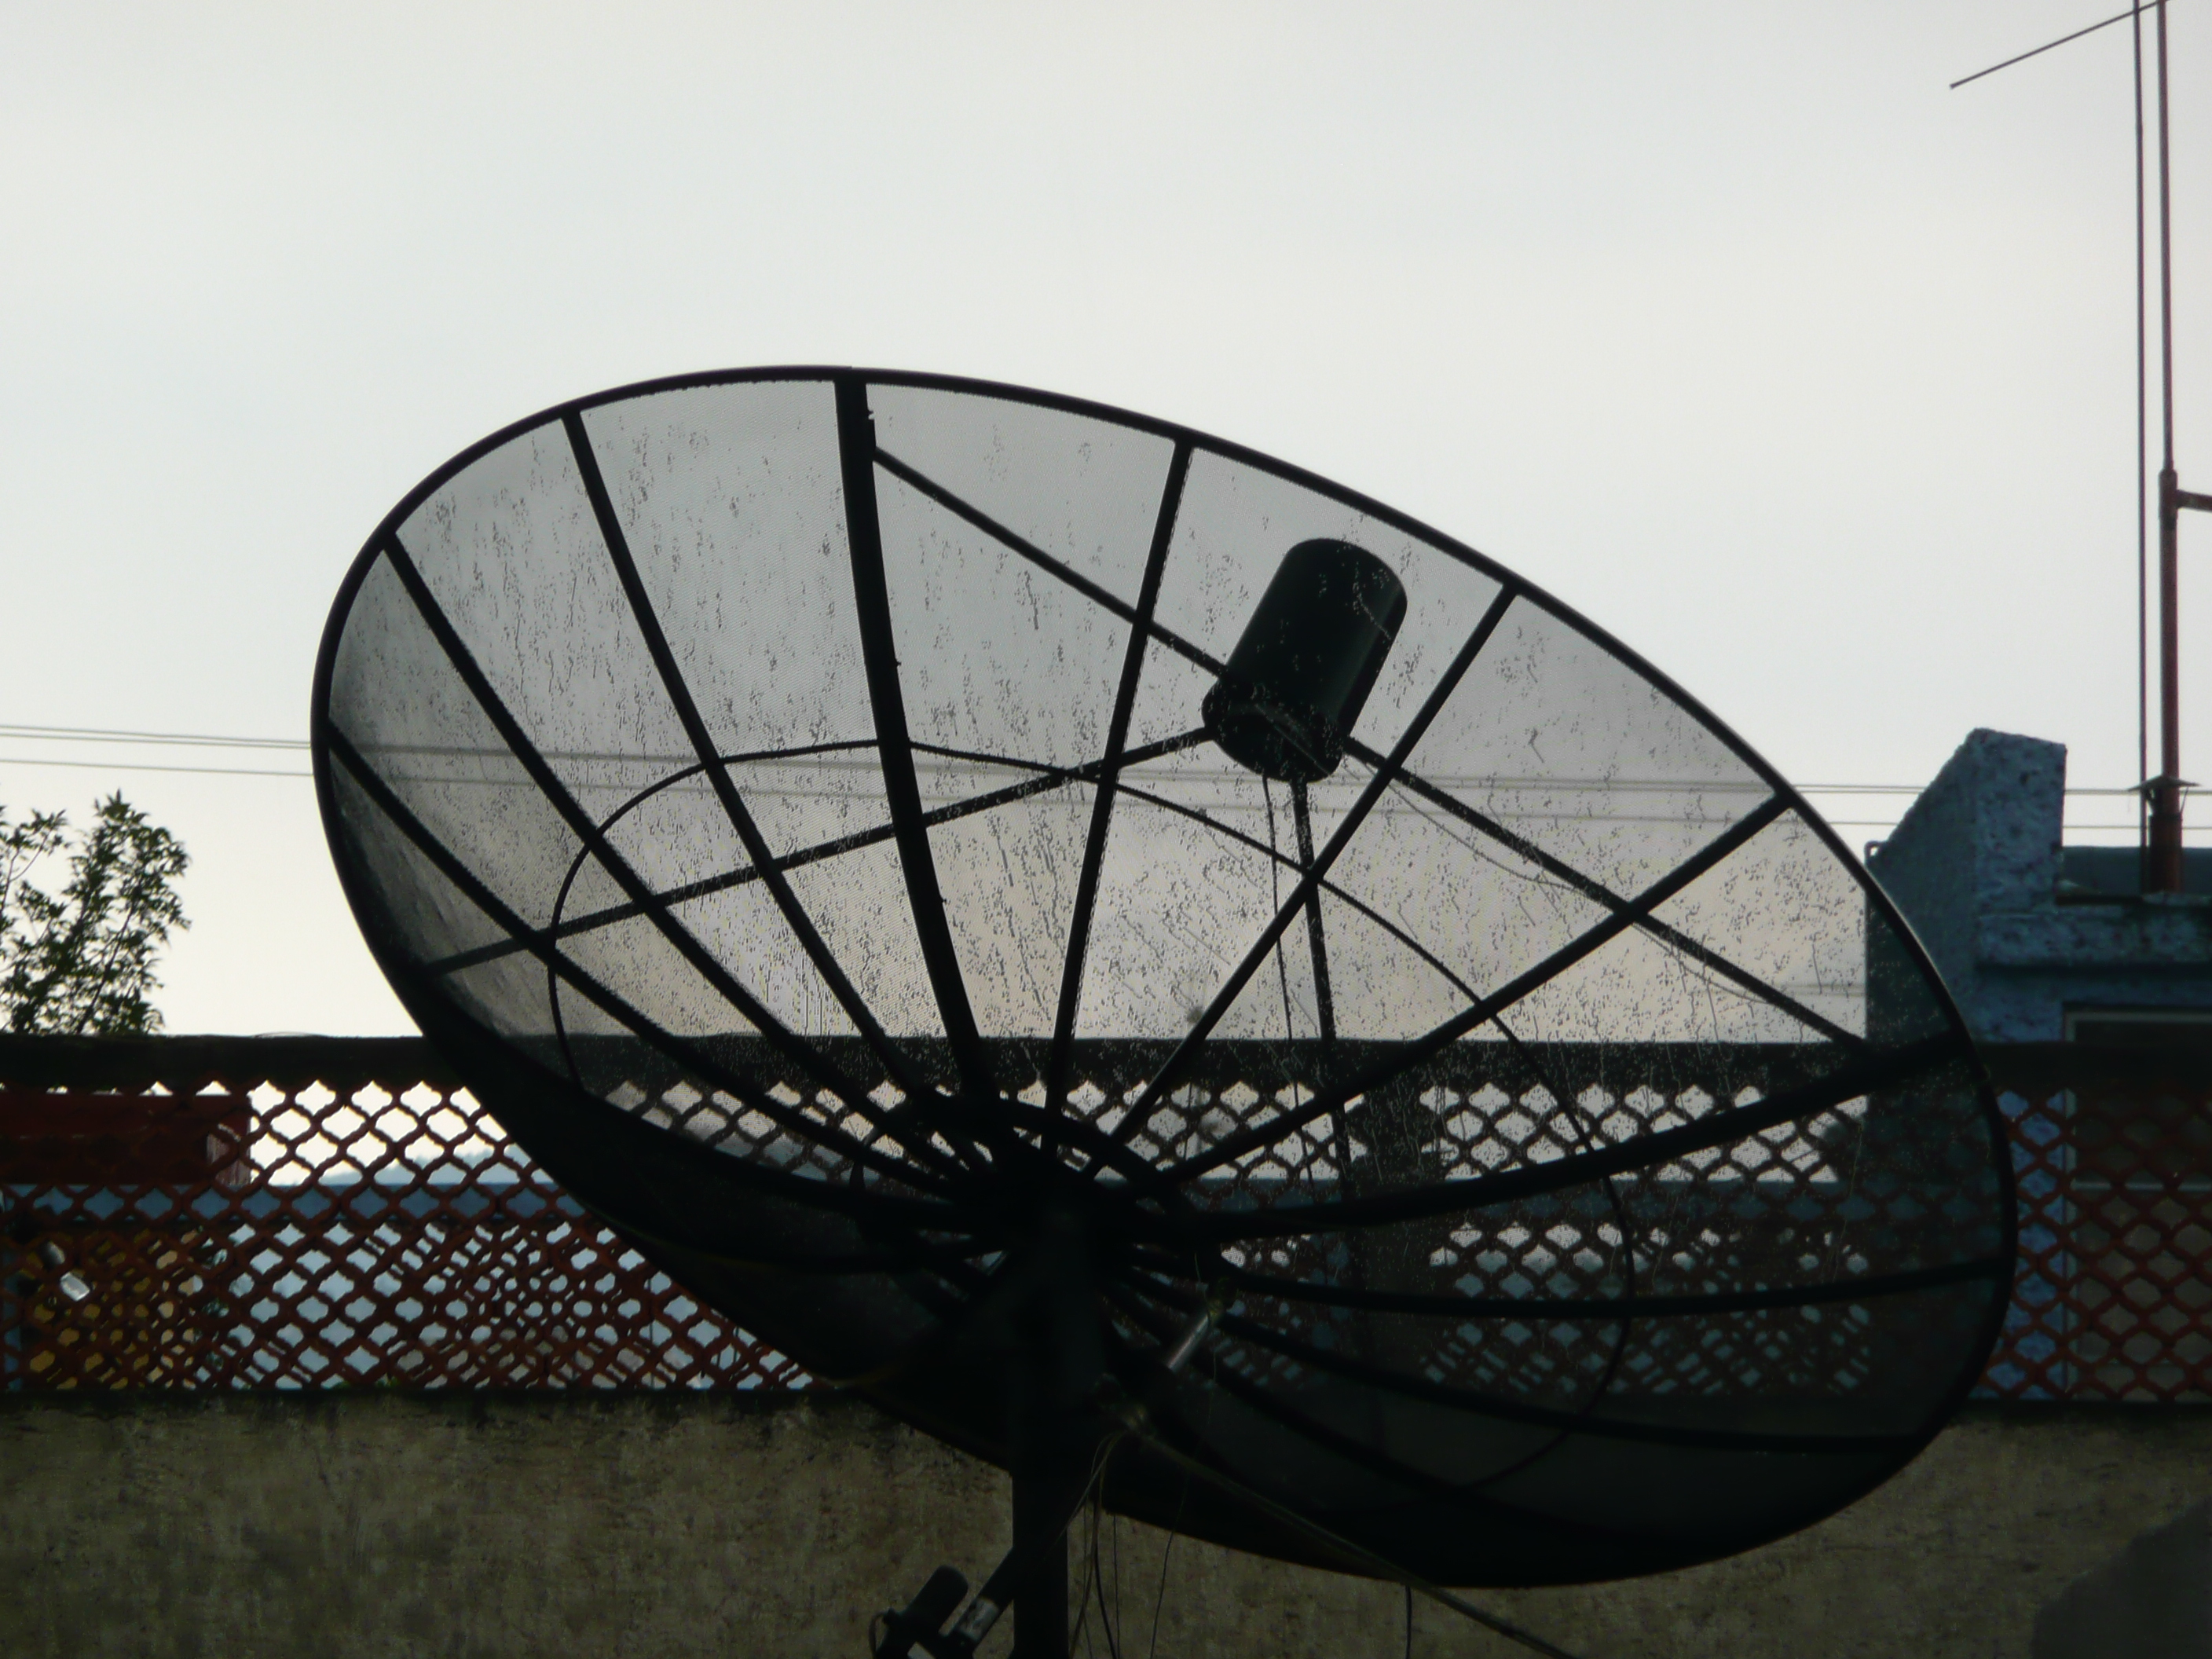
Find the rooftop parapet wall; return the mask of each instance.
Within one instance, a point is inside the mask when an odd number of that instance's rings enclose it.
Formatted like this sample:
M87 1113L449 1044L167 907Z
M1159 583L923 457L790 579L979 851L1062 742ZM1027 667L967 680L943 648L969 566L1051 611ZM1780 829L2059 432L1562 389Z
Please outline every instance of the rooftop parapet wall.
M2193 896L2177 902L2083 891L2065 880L2069 850L2062 846L2066 750L2057 743L1983 729L1972 732L1869 860L1869 868L1902 911L1942 974L1978 1038L1989 1042L2037 1042L2063 1040L2069 1009L2086 1006L2199 1009L2212 1007L2212 901Z
M1978 1037L2019 1041L2055 1040L2063 1033L2031 1020L2027 1029L1999 1032L1987 1028L1981 994L1980 924L1994 914L2028 915L2050 903L2060 872L2065 752L2061 744L1982 729L1971 733L1870 858L1869 865L1927 949Z

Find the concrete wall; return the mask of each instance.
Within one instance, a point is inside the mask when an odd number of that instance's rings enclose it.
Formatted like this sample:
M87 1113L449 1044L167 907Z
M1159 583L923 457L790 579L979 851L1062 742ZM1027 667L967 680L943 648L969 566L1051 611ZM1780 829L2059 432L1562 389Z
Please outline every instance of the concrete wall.
M2075 1582L2038 1616L2032 1659L2204 1659L2212 1654L2212 1498L2133 1541L2125 1550Z
M1984 1008L1978 927L1987 915L2039 914L2051 907L2059 873L2066 750L2062 744L1981 729L1971 733L1869 860L1869 867L1907 918L1979 1036L1999 1035L1986 1029L1995 1011ZM2001 1034L2005 1041L2058 1040L2063 1032L2056 1027Z
M1936 964L1978 1038L2005 1043L2061 1041L2070 1007L2203 1010L2212 1006L2212 896L2202 892L2087 904L2060 902L2066 750L2062 744L1978 729L1962 744L1869 860L1869 867L1905 915Z
M0 1396L0 1639L11 1659L108 1656L463 1656L862 1655L867 1615L908 1595L944 1560L978 1577L995 1557L1006 1522L1001 1478L852 1403L711 1398L431 1398L372 1392L313 1397ZM2017 1409L1968 1415L1899 1480L1853 1510L1796 1539L1716 1566L1626 1584L1478 1597L1589 1659L1684 1655L2027 1657L2038 1608L2075 1578L2212 1492L2212 1410ZM1401 1592L1182 1542L1169 1555L1157 1650L1160 1656L1396 1656L1404 1650ZM1146 1653L1164 1540L1124 1523L1117 1534L1126 1653ZM1423 1604L1413 1650L1421 1656L1519 1652Z

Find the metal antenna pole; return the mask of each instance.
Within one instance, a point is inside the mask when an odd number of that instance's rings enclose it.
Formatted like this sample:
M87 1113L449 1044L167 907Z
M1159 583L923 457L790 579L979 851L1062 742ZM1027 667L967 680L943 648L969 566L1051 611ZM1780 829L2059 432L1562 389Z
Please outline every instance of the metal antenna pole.
M2138 485L2138 669L2139 763L2147 765L2148 673L2147 588L2143 566L2141 465L2144 459L2145 301L2141 11L2154 9L2156 23L2162 458L2158 491L2159 537L2160 769L2141 784L2147 827L2142 885L2144 892L2177 894L2184 890L2183 823L2185 782L2179 775L2179 517L2185 508L2212 512L2212 495L2180 489L2175 467L2171 221L2169 81L2166 0L2140 1L2130 9L1950 84L1956 88L2121 21L2130 21L2136 35Z
M2157 0L2157 37L2163 454L2159 480L2160 626L2160 630L2161 738L2160 775L2150 781L2149 891L2179 894L2185 887L2183 846L2185 781L2180 775L2179 719L2179 524L2182 510L2212 512L2212 495L2179 489L2175 464L2168 94L2166 0Z
M2160 595L2160 769L2150 783L2150 891L2177 894L2183 890L2183 804L2179 750L2178 527L2180 498L2175 466L2173 394L2168 63L2166 3L2159 0L2156 9L2159 197L2160 263L2160 330L2163 449L2159 482Z
M2148 310L2147 206L2142 33L2139 9L2131 14L2134 142L2135 277L2136 462L2134 481L2137 524L2136 571L2137 585L2138 669L2137 702L2138 762L2135 775L2139 781L2149 779L2149 503L2147 488L2148 441L2147 313ZM2148 867L2148 792L2137 787L2138 825L2138 890L2147 890Z
M2179 727L2179 523L2182 510L2212 512L2212 495L2180 489L2175 467L2167 47L2165 0L2157 0L2157 37L2163 454L2159 480L2160 626L2160 632L2161 729L2160 773L2148 784L2151 802L2148 891L2175 894L2184 891L2183 823L2185 781L2180 776Z

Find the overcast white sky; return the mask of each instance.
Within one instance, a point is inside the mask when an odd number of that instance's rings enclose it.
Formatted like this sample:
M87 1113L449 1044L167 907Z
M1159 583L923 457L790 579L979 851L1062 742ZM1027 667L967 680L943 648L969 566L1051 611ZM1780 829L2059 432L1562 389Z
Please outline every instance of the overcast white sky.
M1956 93L1946 82L2116 9L2119 0L1307 6L797 5L40 5L0 3L0 722L302 738L313 652L335 586L368 531L420 477L477 437L553 400L662 373L774 362L854 362L983 375L1106 400L1245 441L1381 497L1480 547L1615 629L1804 782L1919 783L1975 725L2064 740L2076 785L2136 779L2131 107L2127 29L2117 27ZM73 810L118 785L187 842L191 915L161 1002L174 1030L404 1030L335 888L307 781L125 769L117 762L304 769L305 756L0 739L0 803ZM2180 453L2185 485L2212 483L2212 19L2202 0L2173 0ZM2196 648L2184 720L2187 770L2212 780L2212 652ZM2212 640L2212 527L2185 526L2185 613ZM1838 821L1893 817L1902 801L1823 797ZM2118 823L2129 805L2087 799L2076 818Z

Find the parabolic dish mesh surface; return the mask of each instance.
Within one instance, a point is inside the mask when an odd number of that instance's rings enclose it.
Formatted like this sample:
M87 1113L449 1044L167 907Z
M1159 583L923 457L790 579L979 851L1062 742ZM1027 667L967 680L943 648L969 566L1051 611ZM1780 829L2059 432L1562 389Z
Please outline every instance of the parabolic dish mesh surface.
M986 1457L1006 1458L1006 1321L992 1292L1021 1271L1043 1205L1076 1214L1105 1370L1152 1397L1160 1436L1242 1485L1416 1572L1461 1584L1588 1580L1704 1560L1792 1530L1854 1498L1910 1459L1958 1403L1990 1347L2012 1270L2011 1198L2002 1131L1954 1009L1893 911L1806 803L1729 731L1626 649L1491 559L1297 470L1173 426L1005 386L855 370L711 375L607 393L536 416L464 454L412 493L369 541L342 589L315 688L315 759L329 839L360 924L405 1004L514 1135L687 1284L828 1378ZM1319 538L1365 550L1403 583L1405 615L1333 774L1297 789L1243 769L1208 740L1200 709L1288 550ZM1243 1547L1313 1557L1311 1544L1139 1446L1115 1457L1109 1504ZM1212 1293L1221 1327L1167 1389L1156 1358Z

